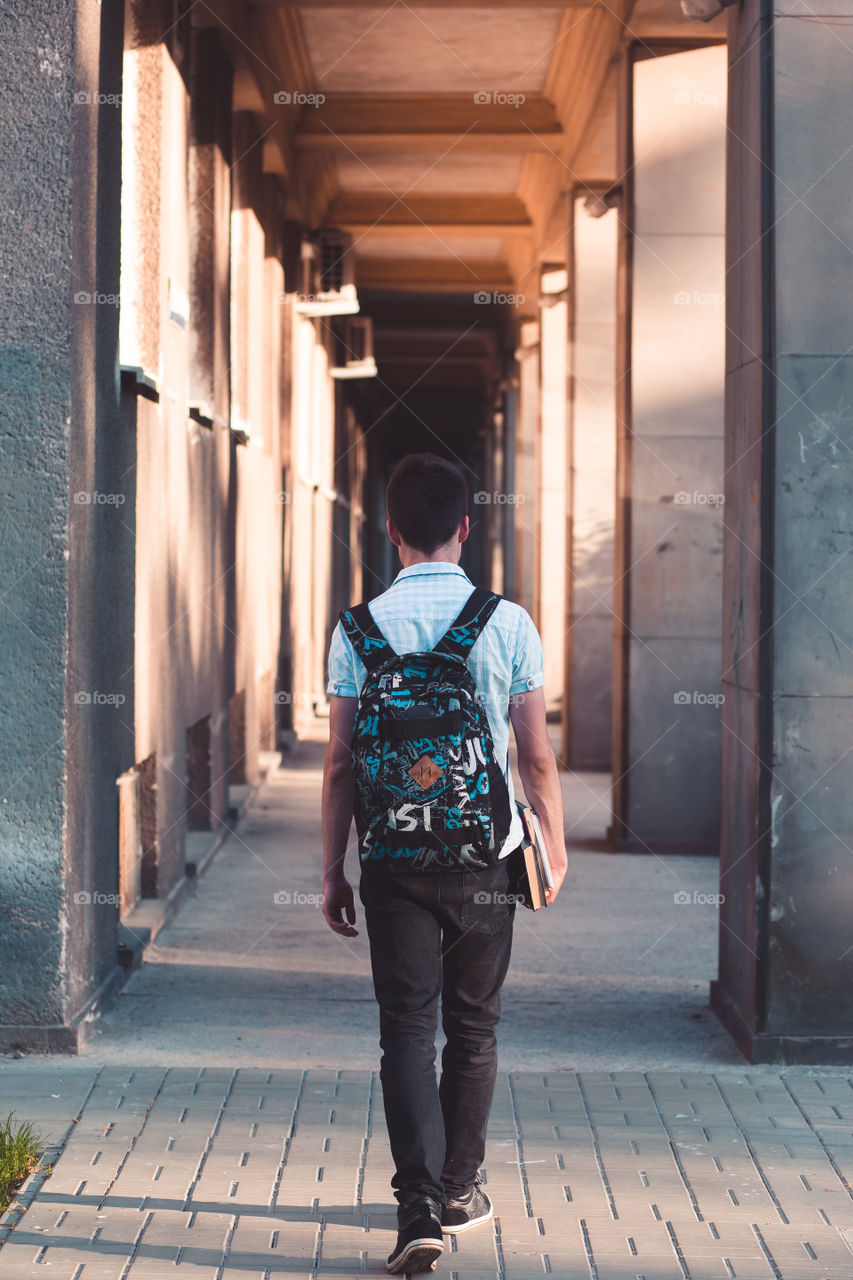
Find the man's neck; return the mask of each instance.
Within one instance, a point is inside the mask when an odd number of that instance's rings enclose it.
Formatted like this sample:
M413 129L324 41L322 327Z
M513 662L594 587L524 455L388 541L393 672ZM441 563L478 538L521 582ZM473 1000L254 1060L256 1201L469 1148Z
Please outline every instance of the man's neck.
M448 563L458 565L461 552L461 547L454 552L449 549L442 549L428 556L412 548L406 547L399 547L399 554L402 568L408 568L418 564Z

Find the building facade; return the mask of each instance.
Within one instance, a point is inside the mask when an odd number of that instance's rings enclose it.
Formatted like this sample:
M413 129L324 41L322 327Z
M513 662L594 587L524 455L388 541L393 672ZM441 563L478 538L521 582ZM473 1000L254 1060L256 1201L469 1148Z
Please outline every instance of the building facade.
M833 24L794 0L781 12L751 0L697 23L670 0L551 8L534 0L426 0L420 18L403 5L378 14L360 0L315 3L56 0L49 10L12 0L0 19L7 64L3 151L2 469L4 488L0 653L7 693L0 721L4 803L0 812L0 1046L75 1050L153 931L176 908L275 753L323 724L327 644L340 607L383 590L395 572L384 529L383 487L397 458L416 448L451 456L467 473L473 529L462 560L470 575L524 604L544 637L549 718L559 723L563 763L612 773L611 849L721 854L720 969L710 1001L751 1059L843 1058L852 1029L847 717L851 680L848 592L849 393L850 157L844 131L850 55Z

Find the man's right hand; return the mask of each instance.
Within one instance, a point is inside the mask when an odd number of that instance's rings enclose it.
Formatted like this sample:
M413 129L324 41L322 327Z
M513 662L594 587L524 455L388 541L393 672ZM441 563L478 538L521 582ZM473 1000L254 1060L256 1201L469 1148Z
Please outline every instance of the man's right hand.
M552 905L563 883L567 870L568 863L565 857L562 860L552 863L551 870L554 883L553 888L546 887L545 892L546 902L548 906Z
M327 923L334 932L342 936L358 936L358 930L353 927L356 920L353 890L346 878L324 879L323 913Z
M510 704L510 718L517 745L518 772L521 779L526 801L538 815L551 863L554 887L546 890L546 904L551 905L556 898L565 877L568 864L565 843L563 806L560 779L554 752L549 738L544 693L541 687L528 693L516 695Z

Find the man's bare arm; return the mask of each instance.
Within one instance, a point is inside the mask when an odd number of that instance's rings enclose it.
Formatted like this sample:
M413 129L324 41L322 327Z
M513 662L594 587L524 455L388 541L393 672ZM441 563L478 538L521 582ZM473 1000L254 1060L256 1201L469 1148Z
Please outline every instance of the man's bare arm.
M356 936L353 890L345 875L345 859L353 817L354 791L350 747L357 704L356 697L330 696L330 736L324 763L322 797L324 916L333 931L344 936Z
M539 817L553 871L554 889L545 891L548 904L554 901L565 876L568 863L565 840L562 794L556 760L547 731L546 710L543 689L515 696L510 703L510 718L517 745L518 769L527 802Z

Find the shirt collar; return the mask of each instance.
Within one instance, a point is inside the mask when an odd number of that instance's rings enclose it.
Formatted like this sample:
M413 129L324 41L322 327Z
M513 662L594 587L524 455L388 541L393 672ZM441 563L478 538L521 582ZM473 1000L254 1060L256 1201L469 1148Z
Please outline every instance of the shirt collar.
M457 575L469 580L467 575L460 565L445 561L435 561L433 562L420 562L400 570L395 579L393 585L400 581L409 577L433 574Z

